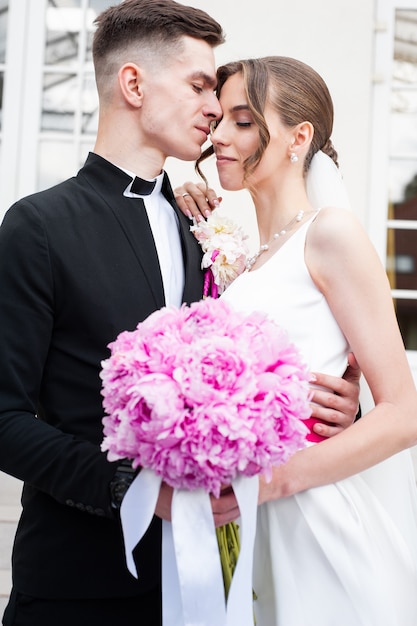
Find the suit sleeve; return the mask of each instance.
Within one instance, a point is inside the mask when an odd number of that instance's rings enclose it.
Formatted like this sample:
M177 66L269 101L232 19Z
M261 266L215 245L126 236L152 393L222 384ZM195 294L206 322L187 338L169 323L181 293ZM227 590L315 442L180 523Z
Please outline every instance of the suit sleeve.
M48 366L48 357L55 324L55 286L47 240L42 220L35 206L27 200L15 204L7 213L0 230L0 470L17 477L63 504L84 503L90 512L112 517L108 485L115 472L115 465L109 463L97 444L60 427L58 423L48 423L40 416L40 401L45 383L45 370Z

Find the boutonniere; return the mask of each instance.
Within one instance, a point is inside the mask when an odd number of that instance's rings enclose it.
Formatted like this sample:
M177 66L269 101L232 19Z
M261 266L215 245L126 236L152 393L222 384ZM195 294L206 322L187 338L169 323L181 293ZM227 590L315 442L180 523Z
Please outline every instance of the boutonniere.
M198 222L194 219L194 224L190 228L203 249L202 269L206 270L204 286L204 296L216 297L224 292L234 279L245 270L249 249L246 241L248 237L241 228L230 219L219 213L217 208L206 220Z

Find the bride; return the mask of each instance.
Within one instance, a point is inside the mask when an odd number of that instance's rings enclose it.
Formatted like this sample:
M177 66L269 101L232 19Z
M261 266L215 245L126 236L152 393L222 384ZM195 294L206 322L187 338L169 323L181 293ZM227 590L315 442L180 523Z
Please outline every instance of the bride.
M212 128L211 145L199 162L214 152L221 185L226 190L249 189L256 211L261 248L248 262L247 270L228 287L222 297L245 312L260 308L288 330L290 337L302 352L311 370L340 376L346 368L348 351L353 351L371 390L375 405L353 425L335 437L325 440L312 431L308 447L296 453L287 464L275 469L271 482L260 481L253 584L257 598L254 604L257 626L413 626L417 623L417 536L415 483L408 452L401 452L417 443L417 395L398 328L386 274L366 234L350 211L326 204L317 207L306 192L306 174L312 167L317 173L310 184L323 191L329 171L333 180L337 154L332 144L333 106L326 84L312 68L294 59L283 57L269 57L230 63L218 69L218 94L224 116ZM213 191L187 182L176 194L183 212L203 212L206 197L213 199ZM387 488L393 470L398 491Z

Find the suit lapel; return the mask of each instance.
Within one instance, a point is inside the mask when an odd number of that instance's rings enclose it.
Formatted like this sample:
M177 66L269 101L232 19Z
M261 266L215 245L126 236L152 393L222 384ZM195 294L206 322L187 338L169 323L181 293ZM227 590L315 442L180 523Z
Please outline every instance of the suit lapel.
M156 249L146 210L143 201L139 198L128 198L122 195L125 189L131 180L130 176L98 155L90 153L83 169L79 172L79 176L85 178L106 205L110 208L117 223L122 230L137 259L154 300L155 310L165 306L165 299L162 278ZM190 220L178 209L168 177L165 172L162 188L162 192L175 211L179 222L180 231L185 271L185 283L182 301L188 304L201 299L203 290L203 273L201 269L201 262L202 254L200 246L190 231Z
M117 223L123 232L128 243L131 247L142 270L140 281L144 279L154 300L154 310L159 309L165 305L165 299L161 273L155 245L145 207L143 201L139 198L128 198L122 195L125 189L131 180L130 176L98 155L90 153L84 167L78 175L84 179L92 186L103 202L111 211ZM141 288L138 273L138 289Z
M149 287L155 299L155 308L162 308L165 304L165 299L162 278L156 249L146 210L142 199L138 198L127 198L123 196L120 198L113 198L111 207L116 219L124 233L127 240L131 246L138 261L141 266Z
M162 192L173 208L176 213L179 223L179 227L184 261L185 275L185 282L182 302L189 304L202 299L203 289L203 273L201 269L202 252L199 244L190 231L190 220L178 209L170 183L167 175L165 173L162 188Z

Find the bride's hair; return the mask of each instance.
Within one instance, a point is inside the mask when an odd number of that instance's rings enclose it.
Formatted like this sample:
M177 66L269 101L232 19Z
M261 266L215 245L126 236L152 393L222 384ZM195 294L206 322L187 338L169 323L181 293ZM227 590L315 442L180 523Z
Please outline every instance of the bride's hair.
M267 102L274 108L283 124L289 127L293 127L303 122L309 121L314 126L314 135L304 163L304 171L307 172L314 154L320 150L329 156L338 167L337 154L330 138L333 126L333 103L327 85L318 73L306 64L293 58L280 56L270 56L262 58L241 60L220 66L217 71L218 83L216 95L220 96L223 85L232 76L239 73L243 76L244 86L249 107L259 130L259 147L244 163L245 179L257 168L270 139L270 137L264 113ZM214 152L211 146L202 153L196 164L197 173L205 179L199 164Z

